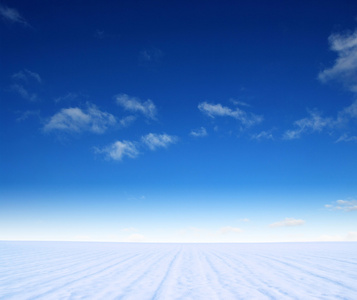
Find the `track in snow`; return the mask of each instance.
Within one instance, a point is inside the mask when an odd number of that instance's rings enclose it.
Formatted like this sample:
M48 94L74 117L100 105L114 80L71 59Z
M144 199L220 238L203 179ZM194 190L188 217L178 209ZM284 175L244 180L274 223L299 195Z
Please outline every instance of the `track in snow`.
M55 242L4 242L0 243L0 299L13 299L17 300L28 299L130 299L134 300L151 299L202 299L206 300L215 299L320 299L357 299L357 242L317 243L236 244L154 244Z

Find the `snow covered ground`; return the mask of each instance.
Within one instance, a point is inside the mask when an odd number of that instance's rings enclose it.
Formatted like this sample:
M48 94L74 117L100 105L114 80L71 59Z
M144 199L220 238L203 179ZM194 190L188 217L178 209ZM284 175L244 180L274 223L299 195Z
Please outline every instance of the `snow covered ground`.
M357 242L317 243L236 244L152 244L118 243L44 242L11 242L1 241L0 246L0 299L130 299L134 300L149 299L205 299L305 299L357 299Z

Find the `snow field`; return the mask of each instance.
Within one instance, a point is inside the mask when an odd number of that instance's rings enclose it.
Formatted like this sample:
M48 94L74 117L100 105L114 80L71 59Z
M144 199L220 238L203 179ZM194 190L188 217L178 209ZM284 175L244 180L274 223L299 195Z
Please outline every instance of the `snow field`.
M168 244L53 242L11 242L1 241L0 246L0 299L12 299L16 300L29 299L123 299L130 300L153 299L202 299L206 300L215 299L227 300L232 299L357 299L357 242L315 243L237 244Z

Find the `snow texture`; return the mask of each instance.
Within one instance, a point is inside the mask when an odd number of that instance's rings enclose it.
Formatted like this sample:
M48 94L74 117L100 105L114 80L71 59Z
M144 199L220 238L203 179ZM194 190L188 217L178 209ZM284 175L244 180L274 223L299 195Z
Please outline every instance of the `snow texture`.
M129 300L154 299L205 299L254 299L357 299L357 242L311 243L231 244L170 244L118 243L54 242L11 242L1 241L0 246L0 299L107 299L125 299Z

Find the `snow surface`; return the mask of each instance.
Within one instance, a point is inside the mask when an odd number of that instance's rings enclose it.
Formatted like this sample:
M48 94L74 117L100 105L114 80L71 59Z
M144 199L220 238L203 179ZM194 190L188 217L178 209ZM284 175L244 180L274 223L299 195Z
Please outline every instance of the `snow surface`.
M130 299L134 300L149 299L205 299L251 299L357 299L357 242L315 243L237 244L158 244L122 243L47 242L11 242L1 241L0 246L0 299Z

